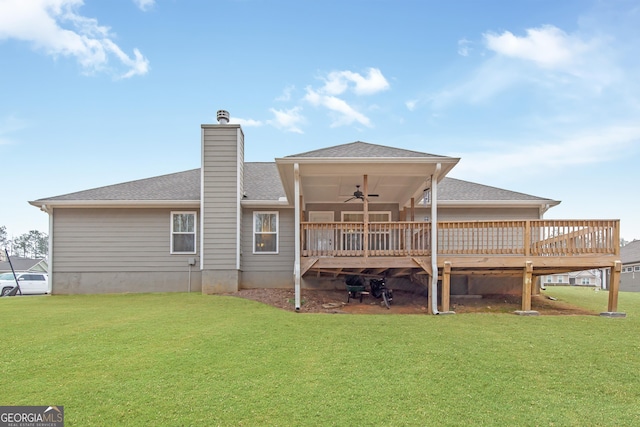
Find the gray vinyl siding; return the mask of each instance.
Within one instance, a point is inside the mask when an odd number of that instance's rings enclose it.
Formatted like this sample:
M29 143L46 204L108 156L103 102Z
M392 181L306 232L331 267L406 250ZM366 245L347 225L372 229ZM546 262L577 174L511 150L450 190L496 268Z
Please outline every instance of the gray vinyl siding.
M242 262L241 267L244 272L286 272L291 275L293 274L294 254L294 209L282 209L278 210L270 209L245 209L243 216L242 255ZM253 254L253 212L260 212L263 211L279 211L279 227L278 238L279 254Z
M619 289L620 291L629 292L629 291L636 292L640 291L640 272L635 271L635 267L640 265L640 263L632 263L623 265L623 269L620 275L620 282ZM625 271L627 267L632 267L633 271L629 272Z
M308 213L314 211L333 211L336 223L341 221L341 212L359 212L363 211L363 203L358 200L353 202L335 204L327 203L310 203L305 206L305 218L308 222ZM369 203L369 212L376 211L391 212L391 221L399 221L399 212L397 204L389 203Z
M117 272L185 272L188 258L197 258L199 254L170 254L171 212L177 209L79 209L56 208L53 223L53 273ZM197 209L178 209L184 211L195 211L200 219ZM198 248L199 237L196 229L196 251Z
M237 252L239 189L243 188L241 181L242 177L243 135L238 125L203 125L202 162L202 196L203 216L202 220L203 240L202 252L203 258L202 263L203 269L236 269Z
M539 209L536 207L532 208L438 208L438 221L489 221L498 220L502 221L507 220L529 220L540 219ZM430 209L421 208L417 208L415 216L416 221L423 221L425 217L430 217Z

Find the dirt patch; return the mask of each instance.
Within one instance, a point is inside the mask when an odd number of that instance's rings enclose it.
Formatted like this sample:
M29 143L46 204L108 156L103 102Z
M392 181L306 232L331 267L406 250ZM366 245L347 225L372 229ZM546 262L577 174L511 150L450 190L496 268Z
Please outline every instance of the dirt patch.
M393 294L394 299L390 310L381 305L381 301L370 296L365 296L362 303L353 299L347 304L347 290L302 290L300 312L309 313L341 313L364 314L426 314L428 305L426 297L415 293L395 290ZM519 296L504 295L493 295L480 298L451 298L451 310L459 314L468 313L511 313L521 309L521 300ZM245 289L227 295L254 300L282 309L295 312L295 295L293 289ZM559 301L554 301L543 295L532 296L532 310L538 311L542 315L597 315L597 313Z

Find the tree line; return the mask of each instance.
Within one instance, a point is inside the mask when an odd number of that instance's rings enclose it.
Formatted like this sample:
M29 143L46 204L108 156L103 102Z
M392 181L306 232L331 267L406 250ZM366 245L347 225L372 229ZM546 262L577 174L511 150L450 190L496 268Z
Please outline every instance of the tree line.
M9 239L6 227L4 226L0 226L0 248L2 251L2 256L5 256L4 251L6 248L10 255L28 258L45 258L48 254L48 234L35 230L30 231L17 237Z

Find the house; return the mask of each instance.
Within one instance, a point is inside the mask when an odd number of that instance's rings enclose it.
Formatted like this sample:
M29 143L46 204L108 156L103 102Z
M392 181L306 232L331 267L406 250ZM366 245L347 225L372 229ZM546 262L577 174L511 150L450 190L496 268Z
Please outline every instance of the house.
M521 293L523 314L531 312L531 298L536 276L619 265L619 220L542 220L545 212L560 202L446 177L460 159L361 142L339 145L276 159L274 163L244 162L244 133L239 125L229 124L227 111L218 111L218 124L201 125L201 168L197 169L58 196L29 202L50 215L50 274L53 293L200 291L207 294L229 292L245 288L294 287L296 309L303 289L344 286L344 275L356 274L368 277L385 276L402 286L417 285L429 291L431 313L449 312L449 297L453 294ZM617 312L617 289L612 295L607 312Z
M541 277L541 286L589 286L598 288L598 289L602 288L602 279L604 272L601 270L585 270L581 271L561 273Z
M620 276L620 290L625 291L640 291L640 240L634 240L621 248L620 253L622 264L622 272Z
M0 261L0 273L10 272L12 271L11 266L13 266L13 270L17 272L42 272L46 273L48 270L48 264L46 259L35 259L11 256L11 264L7 261Z

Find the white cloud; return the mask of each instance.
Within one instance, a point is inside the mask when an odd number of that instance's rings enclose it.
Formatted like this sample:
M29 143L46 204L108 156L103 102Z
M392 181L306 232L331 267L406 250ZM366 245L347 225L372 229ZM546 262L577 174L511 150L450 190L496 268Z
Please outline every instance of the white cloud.
M56 57L61 55L75 57L86 73L90 73L107 70L111 59L115 59L127 70L117 72L120 78L127 78L137 75L145 75L149 70L149 61L135 48L132 56L127 55L118 45L113 42L109 27L100 25L96 19L84 17L77 12L83 4L83 0L3 0L0 4L0 39L15 39L30 42L38 49L49 55Z
M151 9L155 4L155 0L133 0L134 2L138 7L140 9L143 11L147 11Z
M232 116L231 115L229 122L233 124L238 124L245 127L259 127L263 125L264 124L262 121L251 119L236 118Z
M409 100L405 102L405 105L409 111L413 111L415 110L417 106L419 101L416 99L412 99L414 100Z
M350 92L356 96L371 95L389 89L390 85L379 69L370 67L365 75L348 70L331 72L321 78L324 82L323 86L317 89L307 86L304 100L317 107L323 107L328 109L332 118L331 128L356 123L369 127L372 125L370 119L351 105L344 99Z
M369 127L371 124L370 119L356 110L343 100L334 96L325 95L315 91L308 86L307 93L305 96L305 100L315 106L322 106L328 109L333 113L334 117L331 127L336 127L344 125L348 125L356 122Z
M288 110L278 110L271 108L270 110L274 115L276 119L266 122L279 129L283 129L289 132L298 133L300 134L305 133L298 127L305 122L305 120L301 113L302 107L295 107Z
M295 86L291 85L293 86L287 86L283 91L282 95L278 96L275 100L285 102L291 100L291 96L293 91L295 90Z
M469 46L472 42L466 39L461 39L459 40L458 41L458 54L465 57L469 55L471 49Z
M434 108L445 108L457 102L476 104L490 101L499 94L518 89L535 89L540 99L543 91L547 93L547 102L551 105L558 106L558 100L581 99L598 96L608 88L621 83L624 74L616 62L614 51L616 47L611 44L612 38L597 31L580 30L570 34L554 26L547 25L536 28L527 29L524 36L517 36L507 30L500 34L484 33L483 38L487 50L492 55L487 55L475 69L463 80L422 99L427 102ZM466 45L467 40L462 39L459 43Z
M560 170L566 167L595 164L610 161L621 157L631 148L636 146L640 141L640 126L620 125L619 126L597 127L589 129L568 137L560 137L554 140L528 142L522 141L516 145L511 141L494 145L494 149L463 154L463 161L456 168L456 172L471 179L477 180L481 177L496 176L535 176L543 171Z
M342 71L336 71L330 72L325 79L325 85L320 91L328 95L339 95L343 93L352 85L353 92L358 95L369 95L389 89L390 85L379 69L375 68L369 68L366 76L348 70Z
M464 81L441 90L433 95L429 96L427 100L432 107L438 109L449 107L450 105L461 101L473 105L481 104L491 99L496 95L520 83L528 81L530 78L526 70L524 70L516 64L509 63L501 58L491 58L482 64L471 73Z
M489 49L503 56L522 59L531 61L544 68L563 69L575 64L584 53L590 49L589 44L578 37L570 35L555 26L548 25L538 28L526 29L526 37L519 37L508 31L498 35L489 32L483 35L486 45Z

